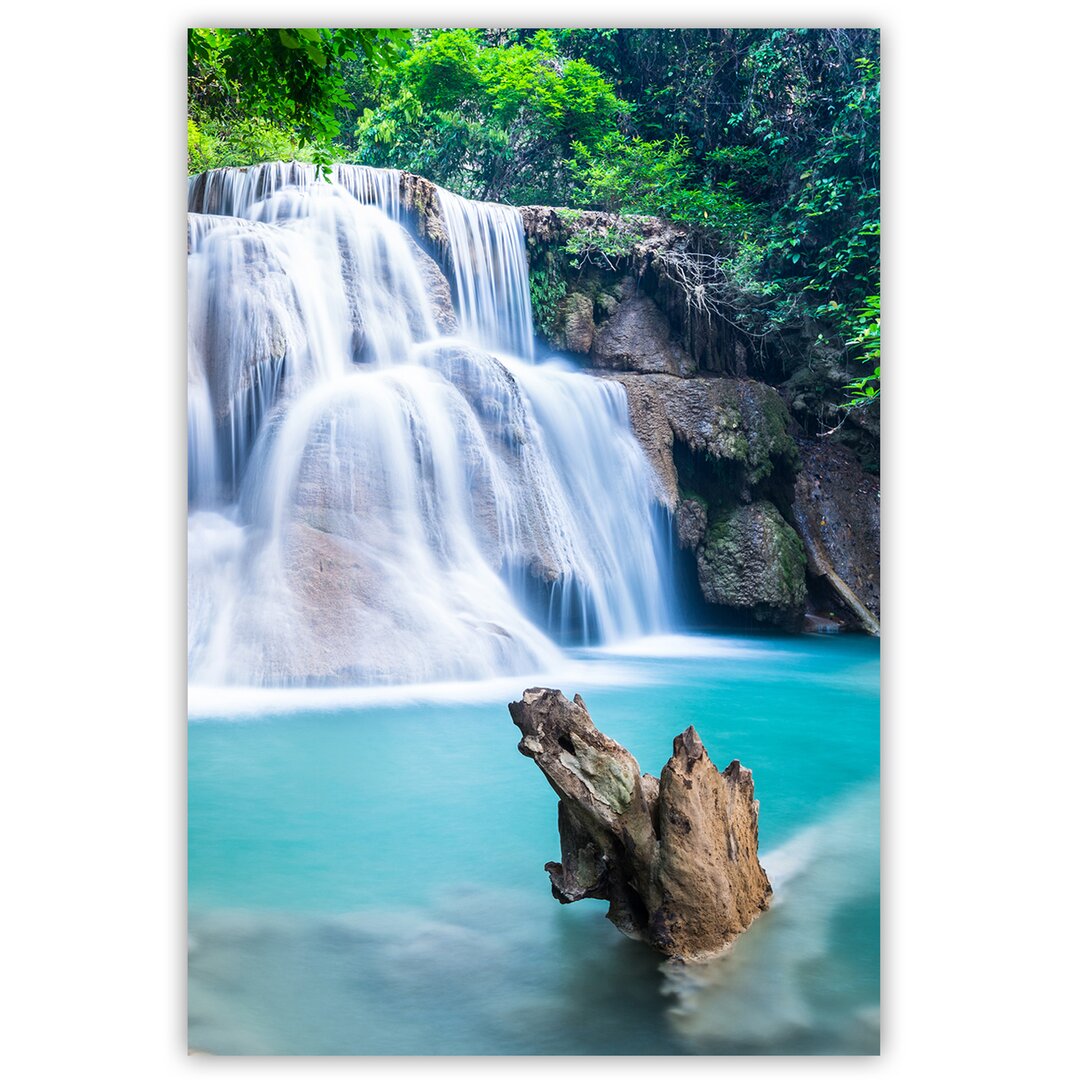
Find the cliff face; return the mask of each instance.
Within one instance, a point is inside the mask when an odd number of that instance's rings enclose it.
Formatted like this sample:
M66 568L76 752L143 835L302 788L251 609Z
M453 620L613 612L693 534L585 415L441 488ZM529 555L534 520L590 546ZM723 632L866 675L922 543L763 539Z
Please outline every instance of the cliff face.
M806 625L876 631L878 582L877 478L862 466L877 461L877 418L854 411L827 442L814 434L823 420L835 425L843 417L827 400L849 378L836 358L823 353L813 320L784 327L770 343L754 342L730 321L695 300L694 282L704 274L700 239L686 226L648 218L534 207L521 208L537 299L536 324L553 349L578 355L599 375L619 381L626 390L632 426L659 477L658 498L673 512L678 546L690 553L701 599L709 610L791 630L813 615Z
M692 726L674 739L672 756L658 778L642 773L629 751L596 729L579 694L570 702L560 691L536 688L524 691L523 699L508 706L522 737L518 750L537 764L557 794L561 861L546 864L554 897L565 904L589 897L609 901L608 918L626 935L649 943L668 956L684 960L704 959L723 950L768 906L772 889L757 858L759 805L755 799L752 774L735 760L721 773L712 762Z
M880 498L878 478L863 471L853 453L844 446L807 444L802 449L804 466L796 481L793 513L795 526L805 546L812 610L817 614L877 634L880 617ZM834 603L837 592L844 604Z

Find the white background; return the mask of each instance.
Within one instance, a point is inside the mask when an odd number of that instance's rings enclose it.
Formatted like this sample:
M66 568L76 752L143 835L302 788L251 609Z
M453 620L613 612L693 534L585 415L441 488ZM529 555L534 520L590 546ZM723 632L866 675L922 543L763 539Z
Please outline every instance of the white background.
M114 4L71 12L26 4L3 34L3 332L0 342L2 736L4 1071L13 1076L169 1077L189 1072L322 1070L592 1071L861 1072L906 1076L976 1069L1066 1072L1075 998L1074 779L1077 576L1077 361L1075 17L1065 5L720 5L543 4L520 10L490 3L452 10L408 3L378 9L288 6L269 2L197 9ZM882 25L885 251L883 774L883 1060L536 1061L211 1059L185 1057L184 806L184 27L191 25L402 23L664 25Z

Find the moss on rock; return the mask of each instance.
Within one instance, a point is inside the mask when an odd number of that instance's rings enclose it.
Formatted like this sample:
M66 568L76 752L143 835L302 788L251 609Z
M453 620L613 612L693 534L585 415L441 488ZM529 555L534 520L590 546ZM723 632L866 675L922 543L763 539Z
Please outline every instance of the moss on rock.
M595 331L593 316L593 300L589 294L574 290L562 297L557 306L554 331L551 342L554 348L584 355L588 354L593 343Z
M709 603L750 612L757 621L786 628L796 628L805 610L807 593L805 579L806 557L801 540L771 502L760 500L722 511L711 524L697 555L698 576L703 596Z

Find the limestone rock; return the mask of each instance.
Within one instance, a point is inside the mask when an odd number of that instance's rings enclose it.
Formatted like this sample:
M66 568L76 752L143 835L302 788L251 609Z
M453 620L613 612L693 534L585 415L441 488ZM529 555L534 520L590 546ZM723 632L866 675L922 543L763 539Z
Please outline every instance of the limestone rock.
M643 295L635 295L624 300L618 305L610 319L604 322L593 340L591 356L594 366L604 369L687 376L694 372L695 365L679 344L672 340L671 329L666 317L652 299Z
M865 408L843 409L840 404L850 395L842 388L854 378L869 373L859 364L852 365L841 350L814 343L801 343L796 354L807 357L805 364L799 365L778 387L797 425L809 435L832 432L828 437L828 446L844 445L854 453L862 466L875 472L880 470L880 409L877 403Z
M685 247L690 230L688 226L645 215L622 215L605 211L575 210L539 205L527 205L519 208L527 243L533 248L565 243L576 234L603 236L618 236L625 240L630 250L629 263L637 270L646 265L658 254L674 247Z
M797 630L805 609L807 594L805 578L806 556L799 537L771 502L760 500L723 511L710 527L704 543L697 551L698 578L704 598L710 603L750 612L757 621Z
M692 726L675 738L672 756L658 779L642 773L629 751L596 729L579 694L571 702L558 690L531 688L508 708L522 735L518 751L535 761L559 797L558 816L562 862L547 864L553 895L564 904L589 897L609 901L608 918L627 936L646 941L668 956L684 960L704 959L723 950L768 906L772 888L757 858L759 805L754 798L752 774L735 760L721 773L712 762Z
M439 205L438 189L434 183L423 177L404 171L401 175L400 190L401 203L407 214L412 216L418 233L422 239L441 245L447 244L448 240Z
M205 322L191 327L191 347L199 353L209 381L216 422L223 423L238 406L243 409L250 400L271 397L281 378L285 356L290 350L303 351L308 347L305 329L292 315L296 301L279 254L264 233L242 227L231 235L232 258L223 260L205 306ZM349 332L362 338L363 324L350 313ZM235 311L245 311L243 326L236 325Z

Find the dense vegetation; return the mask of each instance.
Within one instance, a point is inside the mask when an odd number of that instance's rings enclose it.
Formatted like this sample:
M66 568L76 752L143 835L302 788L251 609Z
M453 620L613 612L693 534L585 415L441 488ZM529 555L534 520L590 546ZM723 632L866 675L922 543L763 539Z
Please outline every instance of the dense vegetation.
M352 161L411 170L470 197L655 215L691 224L703 250L717 253L715 283L733 322L757 340L811 316L822 346L842 355L851 378L847 407L873 403L879 388L879 44L876 30L665 29L297 30L194 30L189 35L189 168L196 169L285 157Z

